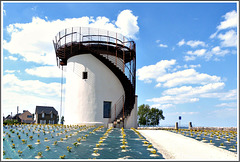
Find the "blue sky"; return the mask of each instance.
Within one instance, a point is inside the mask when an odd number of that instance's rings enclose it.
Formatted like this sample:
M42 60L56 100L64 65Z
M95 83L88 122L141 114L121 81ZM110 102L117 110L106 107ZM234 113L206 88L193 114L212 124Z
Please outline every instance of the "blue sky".
M191 121L194 126L237 126L238 85L238 55L237 42L239 13L236 2L232 3L210 3L206 2L192 3L148 3L144 2L138 3L48 3L15 3L2 2L2 30L3 36L2 41L2 113L6 116L11 113L15 114L17 105L21 110L28 110L34 114L36 105L43 105L54 106L60 113L60 104L61 72L57 67L52 41L59 30L74 26L84 26L97 27L120 32L134 40L137 47L137 85L138 105L146 104L163 110L165 118L160 125L174 125L178 120L178 116L182 116L181 124L186 125Z

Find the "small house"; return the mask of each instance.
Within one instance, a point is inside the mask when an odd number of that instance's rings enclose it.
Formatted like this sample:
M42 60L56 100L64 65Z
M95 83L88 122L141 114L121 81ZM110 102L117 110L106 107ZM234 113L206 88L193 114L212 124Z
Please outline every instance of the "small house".
M54 107L44 106L36 106L35 114L36 116L36 123L41 124L57 124L59 119L58 118L58 113Z

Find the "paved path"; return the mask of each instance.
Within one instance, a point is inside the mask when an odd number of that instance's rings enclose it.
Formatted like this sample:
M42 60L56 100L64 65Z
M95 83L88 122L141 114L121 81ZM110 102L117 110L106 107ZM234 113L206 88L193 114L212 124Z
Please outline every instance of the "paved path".
M160 130L138 130L148 141L152 143L154 147L158 149L158 152L162 154L165 159L179 159L184 160L182 159L195 160L234 160L238 160L238 156L234 153L217 147L210 144L201 142L191 138L183 136L183 135L173 133L168 131Z

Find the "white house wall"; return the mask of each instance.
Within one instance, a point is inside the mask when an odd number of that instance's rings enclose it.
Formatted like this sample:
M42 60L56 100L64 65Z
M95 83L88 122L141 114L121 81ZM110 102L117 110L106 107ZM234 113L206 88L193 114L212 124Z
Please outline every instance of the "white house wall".
M104 124L106 127L109 120L109 118L103 118L103 101L108 101L112 102L111 105L112 107L120 97L124 94L124 90L122 84L111 70L105 65L91 54L84 54L80 55L77 55L69 58L67 63L66 84L65 111L64 115L65 123L63 124L86 124L97 123ZM82 79L82 73L86 71L88 75L87 79Z

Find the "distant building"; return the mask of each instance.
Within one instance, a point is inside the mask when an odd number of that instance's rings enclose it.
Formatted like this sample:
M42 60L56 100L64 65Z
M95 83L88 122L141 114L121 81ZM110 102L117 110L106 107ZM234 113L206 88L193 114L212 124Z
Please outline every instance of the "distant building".
M32 114L27 110L23 110L23 113L20 114L19 117L21 123L28 123L26 124L34 123L34 114Z
M36 116L36 123L41 124L57 124L58 122L58 113L54 107L44 106L36 106L35 114Z

